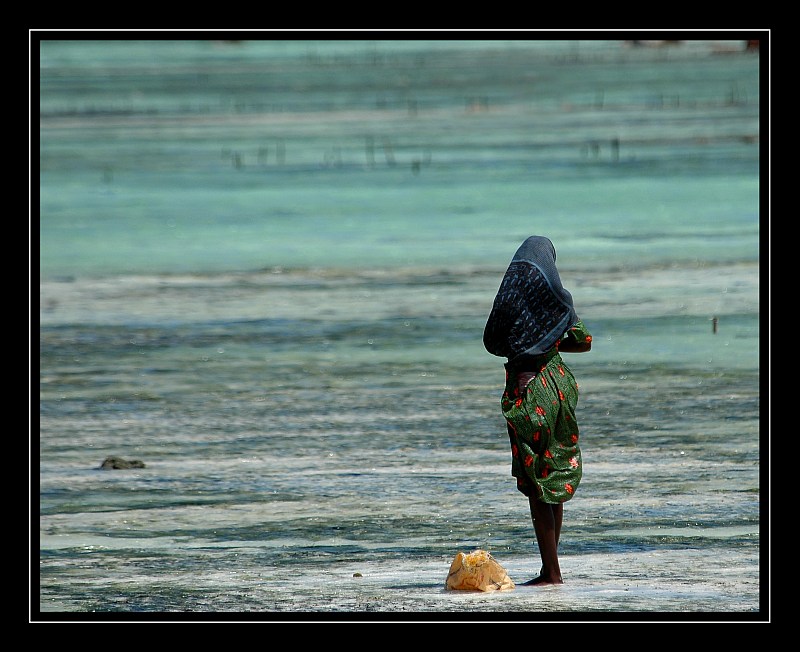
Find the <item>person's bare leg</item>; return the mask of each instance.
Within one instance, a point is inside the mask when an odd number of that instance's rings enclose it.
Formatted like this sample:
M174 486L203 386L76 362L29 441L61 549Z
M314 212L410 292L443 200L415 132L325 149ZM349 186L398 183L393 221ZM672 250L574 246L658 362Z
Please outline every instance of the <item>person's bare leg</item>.
M554 521L555 547L557 552L563 520L563 503L551 504ZM544 565L540 571L540 575L544 574ZM531 515L535 525L535 518L532 510Z
M562 584L563 580L561 574L557 551L563 517L563 504L551 505L543 502L533 497L529 498L531 515L542 562L542 568L539 576L524 583L524 585L547 584Z
M555 540L556 550L559 543L563 519L563 503L559 503L551 505L553 513L554 519Z

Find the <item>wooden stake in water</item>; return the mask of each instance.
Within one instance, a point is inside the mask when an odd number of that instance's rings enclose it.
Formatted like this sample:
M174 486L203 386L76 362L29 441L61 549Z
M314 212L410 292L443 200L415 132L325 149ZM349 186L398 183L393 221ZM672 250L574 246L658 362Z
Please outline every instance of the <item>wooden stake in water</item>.
M712 331L715 335L716 334L718 329L718 318L715 316L713 316L711 322L712 320Z

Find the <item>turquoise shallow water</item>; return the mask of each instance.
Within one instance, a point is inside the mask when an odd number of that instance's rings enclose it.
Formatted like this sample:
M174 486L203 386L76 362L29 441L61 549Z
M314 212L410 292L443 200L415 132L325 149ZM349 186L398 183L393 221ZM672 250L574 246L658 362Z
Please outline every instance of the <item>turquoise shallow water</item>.
M760 392L761 370L760 55L732 41L686 43L668 48L634 47L619 41L541 42L51 42L40 44L39 419L34 538L38 543L38 570L32 574L32 613L46 619L292 617L564 617L753 619L764 617ZM518 244L532 232L550 236L556 245L562 276L596 341L592 353L567 358L579 380L585 475L579 493L566 507L562 549L565 586L491 596L447 593L443 582L456 551L489 548L519 583L539 570L525 499L513 489L507 441L499 410L503 363L482 350L481 331L504 269ZM107 454L144 461L144 469L99 471Z

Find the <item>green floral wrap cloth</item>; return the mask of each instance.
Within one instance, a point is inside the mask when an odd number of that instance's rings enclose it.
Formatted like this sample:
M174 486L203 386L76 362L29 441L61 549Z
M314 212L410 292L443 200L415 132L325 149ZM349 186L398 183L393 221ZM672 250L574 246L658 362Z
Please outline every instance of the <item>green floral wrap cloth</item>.
M570 499L578 488L582 475L582 461L579 443L579 430L575 414L579 394L577 382L569 368L563 361L557 346L539 358L540 368L512 369L506 364L506 384L501 401L502 411L507 423L512 455L512 475L517 479L517 488L527 496L535 495L545 502L553 504L562 503ZM591 335L580 321L564 335L579 341L591 341Z

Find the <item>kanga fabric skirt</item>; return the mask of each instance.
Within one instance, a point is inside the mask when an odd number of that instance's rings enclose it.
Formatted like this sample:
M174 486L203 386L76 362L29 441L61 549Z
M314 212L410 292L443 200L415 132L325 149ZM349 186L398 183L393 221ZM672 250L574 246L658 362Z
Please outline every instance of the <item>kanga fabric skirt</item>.
M572 373L556 350L544 356L542 368L511 372L506 365L506 384L501 401L502 411L507 423L512 455L512 476L516 478L518 490L527 496L535 496L544 502L554 504L562 503L572 498L578 487L582 476L582 460L579 445L579 430L575 415L578 398L578 386Z

